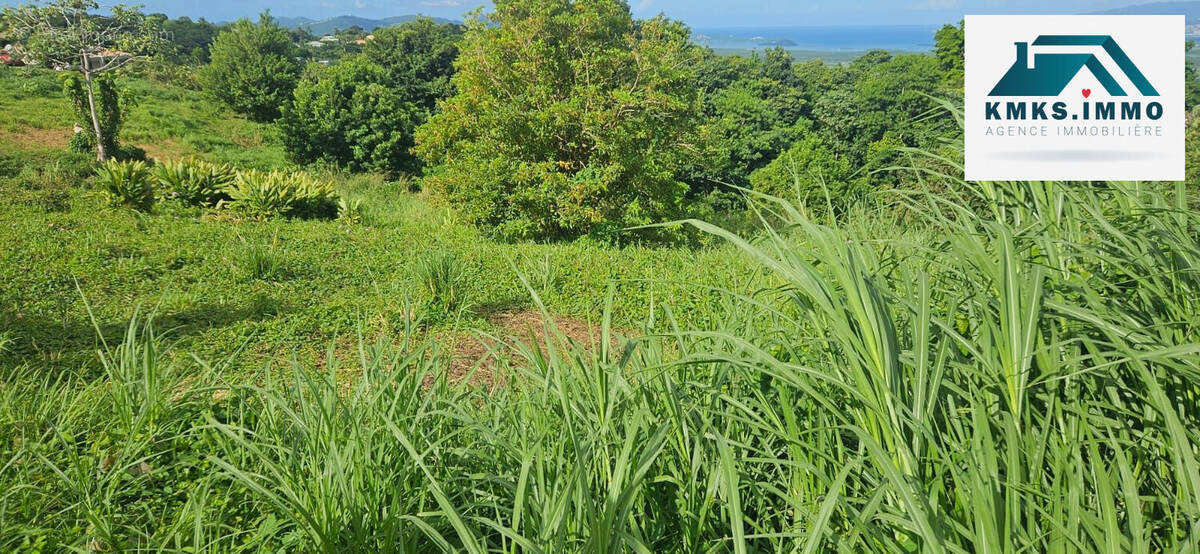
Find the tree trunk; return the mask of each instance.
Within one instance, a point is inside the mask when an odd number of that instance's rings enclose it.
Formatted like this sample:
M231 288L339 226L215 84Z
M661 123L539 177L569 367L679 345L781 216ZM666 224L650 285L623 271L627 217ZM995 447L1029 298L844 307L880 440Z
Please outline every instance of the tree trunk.
M97 162L104 162L108 160L108 156L104 144L103 132L96 109L92 80L92 76L89 64L88 57L85 53L82 58L82 70L85 78L87 95L90 113L94 130L97 150Z

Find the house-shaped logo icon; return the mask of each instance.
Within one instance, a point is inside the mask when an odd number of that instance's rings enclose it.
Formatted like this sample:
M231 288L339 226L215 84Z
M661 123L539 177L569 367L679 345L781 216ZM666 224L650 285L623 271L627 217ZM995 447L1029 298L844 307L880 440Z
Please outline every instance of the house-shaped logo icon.
M1120 97L1129 95L1093 53L1037 53L1030 64L1028 42L1016 42L1017 60L991 92L989 96L1058 96L1083 68L1087 68L1111 96ZM1159 96L1156 90L1110 35L1042 35L1033 42L1033 46L1091 46L1103 48L1142 96Z

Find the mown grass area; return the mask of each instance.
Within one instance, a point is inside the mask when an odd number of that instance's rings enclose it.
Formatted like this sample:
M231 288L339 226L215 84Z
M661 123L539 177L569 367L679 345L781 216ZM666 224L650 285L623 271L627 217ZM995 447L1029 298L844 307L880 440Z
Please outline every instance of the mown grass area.
M342 193L366 206L361 222L246 218L234 212L162 203L149 214L108 206L91 186L89 158L6 142L0 177L0 339L0 550L206 552L1195 552L1200 534L1200 218L1188 205L1193 189L1141 183L940 183L939 192L892 191L836 220L814 217L784 201L756 199L770 224L744 234L693 221L712 240L699 247L615 247L591 242L502 244L490 241L436 200L377 177L325 173ZM523 334L493 325L495 313L544 310L565 325L545 324L540 337L498 344L489 387L453 374L456 340L472 330ZM581 341L566 330L568 318L592 321L598 337ZM224 138L218 121L194 123Z

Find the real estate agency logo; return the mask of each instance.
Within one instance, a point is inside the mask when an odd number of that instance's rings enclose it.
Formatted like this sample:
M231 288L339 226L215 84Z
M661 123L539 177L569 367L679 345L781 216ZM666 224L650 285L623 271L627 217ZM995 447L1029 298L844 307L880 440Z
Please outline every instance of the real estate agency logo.
M1173 74L1183 72L1182 18L1155 16L968 16L966 25L967 41L967 178L973 180L1031 180L1054 179L1087 180L1168 180L1183 178L1183 129L1182 80L1174 83ZM1171 35L1178 32L1178 56L1170 53ZM1130 40L1140 47L1133 55L1122 45Z

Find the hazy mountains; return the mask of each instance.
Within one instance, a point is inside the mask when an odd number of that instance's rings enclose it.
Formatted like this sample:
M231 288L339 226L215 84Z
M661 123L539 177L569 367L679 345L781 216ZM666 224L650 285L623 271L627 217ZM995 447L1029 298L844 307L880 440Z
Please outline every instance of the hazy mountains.
M398 25L421 16L415 15L409 15L397 16L380 19L371 19L346 15L326 19L318 20L302 17L276 17L277 22L282 26L289 28L307 28L315 35L323 35L331 33L337 30L342 30L357 26L369 32L377 28ZM457 22L447 19L434 17L433 19L440 23L448 23Z

